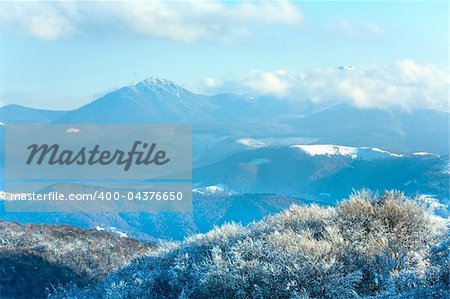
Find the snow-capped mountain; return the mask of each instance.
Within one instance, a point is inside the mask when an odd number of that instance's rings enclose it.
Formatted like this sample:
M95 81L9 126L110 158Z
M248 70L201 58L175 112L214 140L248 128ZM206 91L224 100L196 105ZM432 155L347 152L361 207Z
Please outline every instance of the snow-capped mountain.
M282 146L289 146L300 150L312 156L328 156L328 157L337 155L350 157L354 159L358 158L369 159L387 157L403 157L403 154L394 153L375 147L357 147L327 144L293 144L297 138L280 138L268 140L269 139L260 139L243 138L236 140L236 143L242 145L248 149L255 149L267 147ZM417 152L412 155L422 156L429 155L435 155L424 152Z
M209 97L193 93L170 81L156 78L151 78L130 86L124 87L99 98L88 104L70 112L55 121L58 123L107 123L111 124L118 123L191 123L197 119L206 122L210 122L213 120L209 112L215 108Z
M251 148L234 154L222 160L200 168L194 169L193 174L194 183L201 186L212 186L223 185L237 193L271 193L289 196L294 196L332 204L351 193L353 189L367 188L382 191L386 189L395 189L404 191L409 195L414 196L420 194L432 194L443 203L449 203L449 177L446 171L448 166L448 156L442 158L438 155L421 153L394 153L379 148L363 147L355 147L336 145L307 145L273 146L255 147L250 143Z

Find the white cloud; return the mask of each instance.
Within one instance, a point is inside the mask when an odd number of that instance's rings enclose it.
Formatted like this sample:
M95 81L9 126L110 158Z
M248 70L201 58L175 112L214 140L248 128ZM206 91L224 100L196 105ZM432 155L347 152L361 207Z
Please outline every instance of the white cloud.
M272 95L282 98L297 101L307 101L317 103L333 103L346 102L360 108L383 108L399 107L406 110L421 108L427 108L448 111L448 93L450 85L450 77L448 71L432 65L418 63L411 60L398 61L387 67L367 66L328 68L320 68L303 73L281 70L270 72L254 71L232 80L215 80L215 85L206 89L210 92L230 92L237 91L243 93Z
M374 22L369 21L355 20L351 20L342 18L337 20L333 26L328 28L329 32L337 33L344 36L352 38L357 38L371 36L377 37L378 36L382 36L386 33L382 26Z
M226 3L218 1L175 1L171 2L159 1L89 2L75 2L1 2L0 7L0 28L11 31L24 33L38 38L48 40L71 36L75 34L86 35L112 35L117 34L146 36L164 38L176 41L191 42L202 40L227 41L250 34L255 26L267 24L276 24L294 26L301 23L302 17L297 8L287 1L269 2L258 2Z
M245 86L246 86L252 90L257 90L262 93L276 95L281 97L286 96L288 91L291 87L291 83L290 80L286 80L287 72L283 70L278 70L272 73L270 72L260 72L254 71L249 75L245 77L243 81Z
M217 83L215 79L213 78L205 78L204 81L204 85L208 88L215 88L217 85Z
M59 38L67 35L74 34L77 30L72 19L76 17L76 12L75 7L68 2L53 3L47 2L37 3L39 2L0 2L0 29L11 31L18 31L41 39L48 40Z
M384 35L385 31L384 30L379 24L372 22L366 22L364 23L363 24L363 28L368 32L374 35L380 36Z

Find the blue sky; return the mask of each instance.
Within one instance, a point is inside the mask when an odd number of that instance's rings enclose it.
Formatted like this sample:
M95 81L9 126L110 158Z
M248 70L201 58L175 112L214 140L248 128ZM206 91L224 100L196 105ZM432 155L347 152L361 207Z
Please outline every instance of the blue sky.
M137 82L151 76L165 77L195 91L212 93L226 91L248 93L272 93L281 97L296 95L323 101L325 95L346 97L361 107L385 104L387 97L379 97L373 104L370 88L383 85L387 94L397 97L404 107L421 102L420 96L430 97L426 104L441 107L446 100L443 92L448 86L448 2L232 2L153 2L66 2L0 3L0 105L15 103L36 107L59 109L76 108L113 89ZM360 67L358 73L345 77L347 81L367 77L370 82L351 90L354 80L345 85L332 70L341 65ZM317 78L326 78L327 85L337 85L335 90L311 88L324 83ZM392 86L392 78L406 77ZM441 86L430 80L437 76ZM404 84L411 88L404 92Z

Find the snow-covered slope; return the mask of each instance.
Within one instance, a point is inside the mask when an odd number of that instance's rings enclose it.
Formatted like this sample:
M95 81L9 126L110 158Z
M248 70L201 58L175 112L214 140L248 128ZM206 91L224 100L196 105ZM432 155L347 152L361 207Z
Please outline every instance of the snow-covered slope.
M267 145L265 143L259 140L248 138L241 138L236 141L236 143L240 144L248 148L252 148L252 149L264 147Z
M367 159L373 159L387 157L394 157L399 158L404 156L401 154L393 153L379 148L365 147L352 147L348 146L325 144L320 145L294 145L291 147L299 149L304 152L312 156L321 156L319 155L328 156L340 155L343 156L348 156L354 159L358 158Z
M333 145L294 145L291 147L297 148L307 153L312 156L320 155L324 155L328 156L337 155L349 156L353 158L357 158L358 148L345 146Z

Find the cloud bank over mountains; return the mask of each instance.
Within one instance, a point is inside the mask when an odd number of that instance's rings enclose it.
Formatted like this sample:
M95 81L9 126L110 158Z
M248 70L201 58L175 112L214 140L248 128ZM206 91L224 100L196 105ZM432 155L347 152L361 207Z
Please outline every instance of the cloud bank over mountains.
M214 78L206 78L204 82L206 91L211 93L228 92L263 95L270 95L294 101L321 103L336 103L345 102L362 109L375 108L387 109L392 108L400 108L406 110L425 108L443 111L448 111L448 94L450 83L450 76L447 70L428 64L424 64L411 60L397 61L386 67L376 66L343 66L336 68L317 68L307 72L298 72L285 70L267 71L261 71L255 70L235 78L218 79Z
M102 36L133 36L156 37L181 42L193 42L201 40L227 42L239 37L250 35L254 26L267 25L274 25L296 26L302 22L302 14L296 7L287 1L271 2L248 2L228 4L218 1L199 1L167 2L163 1L89 2L80 3L74 2L35 2L23 3L4 2L0 4L0 26L7 30L21 33L45 40L52 40L74 36L98 34Z
M403 54L410 59L390 62L397 59L384 45L401 46L405 49L420 49L409 42L408 35L421 44L428 45L433 35L422 37L412 27L410 33L400 31L411 21L406 18L394 26L377 18L377 14L362 14L358 11L342 16L338 13L324 16L319 15L321 9L311 9L308 5L281 1L268 2L258 1L231 2L211 1L181 1L168 2L158 1L99 1L79 2L73 1L41 2L0 2L0 35L11 45L10 56L24 57L5 64L2 76L7 79L0 93L0 106L11 103L26 104L35 101L53 106L63 97L75 102L82 98L89 101L101 91L129 84L131 78L141 79L154 75L178 80L183 76L186 83L194 87L205 78L198 91L212 94L225 92L255 95L268 95L299 102L310 102L320 104L349 103L358 108L399 108L405 110L427 108L448 112L449 69L439 61L429 64L417 61L432 61L436 57L431 49L420 51L430 56L425 60L412 54ZM47 73L52 80L23 86L22 82L32 72ZM366 46L375 42L385 65L368 65L377 60ZM35 41L42 51L21 54L16 49L34 49L34 46L24 47L23 40ZM105 39L111 42L121 51L111 51L101 43L91 42ZM324 42L335 37L341 51ZM354 62L359 65L335 68L326 66ZM67 69L74 71L69 84L65 81ZM99 73L89 77L85 69L91 68ZM40 87L58 81L56 88L52 86L46 90ZM154 46L153 40L161 41L165 45ZM47 60L52 62L55 56L59 63L45 64ZM27 59L35 54L40 56L33 61ZM140 43L142 39L152 40L149 44ZM39 82L36 78L45 76L33 76L33 82ZM17 43L11 36L19 36ZM287 65L289 69L275 69ZM90 90L82 95L79 90ZM328 57L335 57L329 62Z

